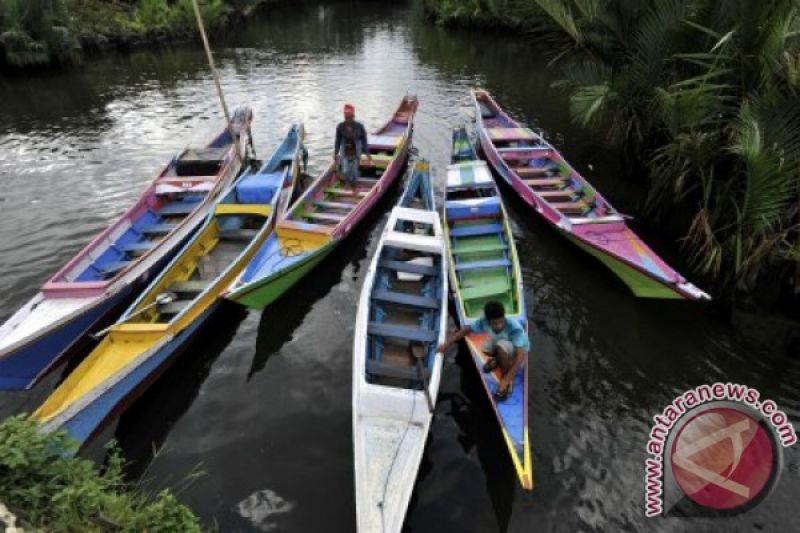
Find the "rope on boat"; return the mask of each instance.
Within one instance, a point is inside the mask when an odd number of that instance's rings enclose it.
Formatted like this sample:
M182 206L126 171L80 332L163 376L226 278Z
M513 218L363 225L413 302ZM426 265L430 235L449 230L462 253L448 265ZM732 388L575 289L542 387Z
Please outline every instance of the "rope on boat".
M198 26L202 39L210 68L215 82L217 92L223 111L229 133L231 136L236 149L236 156L242 166L244 164L238 137L233 129L230 114L224 96L220 80L214 61L212 53L197 0L192 0L192 3Z
M385 526L384 507L384 503L389 482L398 456L403 443L412 424L416 403L417 395L413 393L411 411L405 429L396 449L384 482L383 492L380 500L377 504L381 513L381 529L384 533L386 530Z

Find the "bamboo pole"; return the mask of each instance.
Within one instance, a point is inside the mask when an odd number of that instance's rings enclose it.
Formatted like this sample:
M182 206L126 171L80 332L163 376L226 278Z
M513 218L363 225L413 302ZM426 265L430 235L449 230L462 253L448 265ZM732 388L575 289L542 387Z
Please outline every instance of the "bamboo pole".
M233 140L236 150L236 154L240 164L244 164L242 157L239 139L233 130L230 114L225 100L219 77L214 61L213 56L197 0L192 0L192 3L198 26L202 39L210 68L214 79L217 92L223 111L228 130Z

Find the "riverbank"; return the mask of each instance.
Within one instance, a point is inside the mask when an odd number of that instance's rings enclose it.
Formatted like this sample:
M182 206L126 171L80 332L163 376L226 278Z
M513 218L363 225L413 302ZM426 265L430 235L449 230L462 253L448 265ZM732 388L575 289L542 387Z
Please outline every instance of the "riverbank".
M179 503L169 490L162 490L151 496L125 483L123 476L123 461L118 451L111 449L101 473L92 461L71 456L75 445L64 433L43 434L36 423L22 416L14 416L0 423L0 521L9 531L22 529L69 531L166 531L201 532L198 520L188 507Z
M766 5L719 0L711 13L699 0L667 5L611 1L598 5L572 0L557 2L541 0L423 0L427 15L442 24L503 28L508 39L535 36L525 44L550 61L547 67L560 77L551 86L569 95L571 121L591 132L602 132L608 144L619 153L628 182L647 186L642 212L648 224L678 228L670 237L681 240L696 272L692 277L705 276L716 299L752 310L773 309L800 319L800 111L795 104L800 88L800 6L788 0Z
M122 50L180 42L196 38L197 29L191 0L168 1L164 0L52 0L0 0L0 69L9 72L22 72L34 69L61 67L77 64L87 55L111 49ZM224 32L266 4L276 3L283 0L200 0L200 7L209 33Z

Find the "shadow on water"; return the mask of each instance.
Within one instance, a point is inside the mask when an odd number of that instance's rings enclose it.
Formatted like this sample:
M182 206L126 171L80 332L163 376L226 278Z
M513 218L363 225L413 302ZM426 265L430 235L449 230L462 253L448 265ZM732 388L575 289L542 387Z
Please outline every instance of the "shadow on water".
M215 361L224 351L234 337L240 324L247 314L246 309L224 301L194 340L192 340L178 360L139 398L121 416L114 435L127 461L126 474L131 480L140 477L155 454L160 449L171 429L192 404L206 380Z
M460 343L456 364L459 369L462 393L441 399L449 402L448 416L452 418L463 433L458 440L466 455L474 447L480 464L485 475L486 490L490 497L496 520L500 531L506 531L509 523L515 491L519 482L512 463L495 414L486 395L482 380L477 374L472 358L464 344Z
M281 347L292 339L295 331L302 323L315 303L326 295L342 280L343 270L350 263L353 267L353 278L357 276L362 262L368 255L369 246L352 246L357 243L367 243L370 234L379 220L386 218L386 214L396 202L407 175L403 173L353 232L310 273L262 312L256 344L256 353L247 377L248 381L265 367L270 357L279 351Z

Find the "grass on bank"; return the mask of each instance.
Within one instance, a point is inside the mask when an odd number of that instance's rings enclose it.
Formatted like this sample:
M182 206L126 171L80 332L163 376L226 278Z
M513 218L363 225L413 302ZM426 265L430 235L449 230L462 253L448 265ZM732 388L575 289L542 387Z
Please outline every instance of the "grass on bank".
M18 526L56 532L92 532L96 531L151 532L200 532L201 528L197 519L189 508L179 503L167 489L151 498L126 484L123 479L122 460L118 451L112 447L102 474L91 460L65 456L64 450L74 450L74 443L64 433L44 434L40 432L36 423L22 416L7 418L0 425L0 500L18 517Z
M0 0L0 66L17 69L56 64L67 64L79 61L84 49L101 48L109 46L130 46L138 43L184 36L196 31L192 0ZM231 15L248 12L266 0L198 0L204 20L210 29L220 28Z
M517 28L535 36L536 46L548 53L563 79L555 85L570 92L570 112L575 122L594 131L607 131L610 142L619 148L629 179L646 179L650 192L646 207L652 217L673 220L684 235L685 248L699 273L705 274L715 297L732 301L763 301L800 317L800 135L800 5L796 0L655 0L647 3L636 0L424 0L426 7L439 21L476 24L489 19L491 24Z

